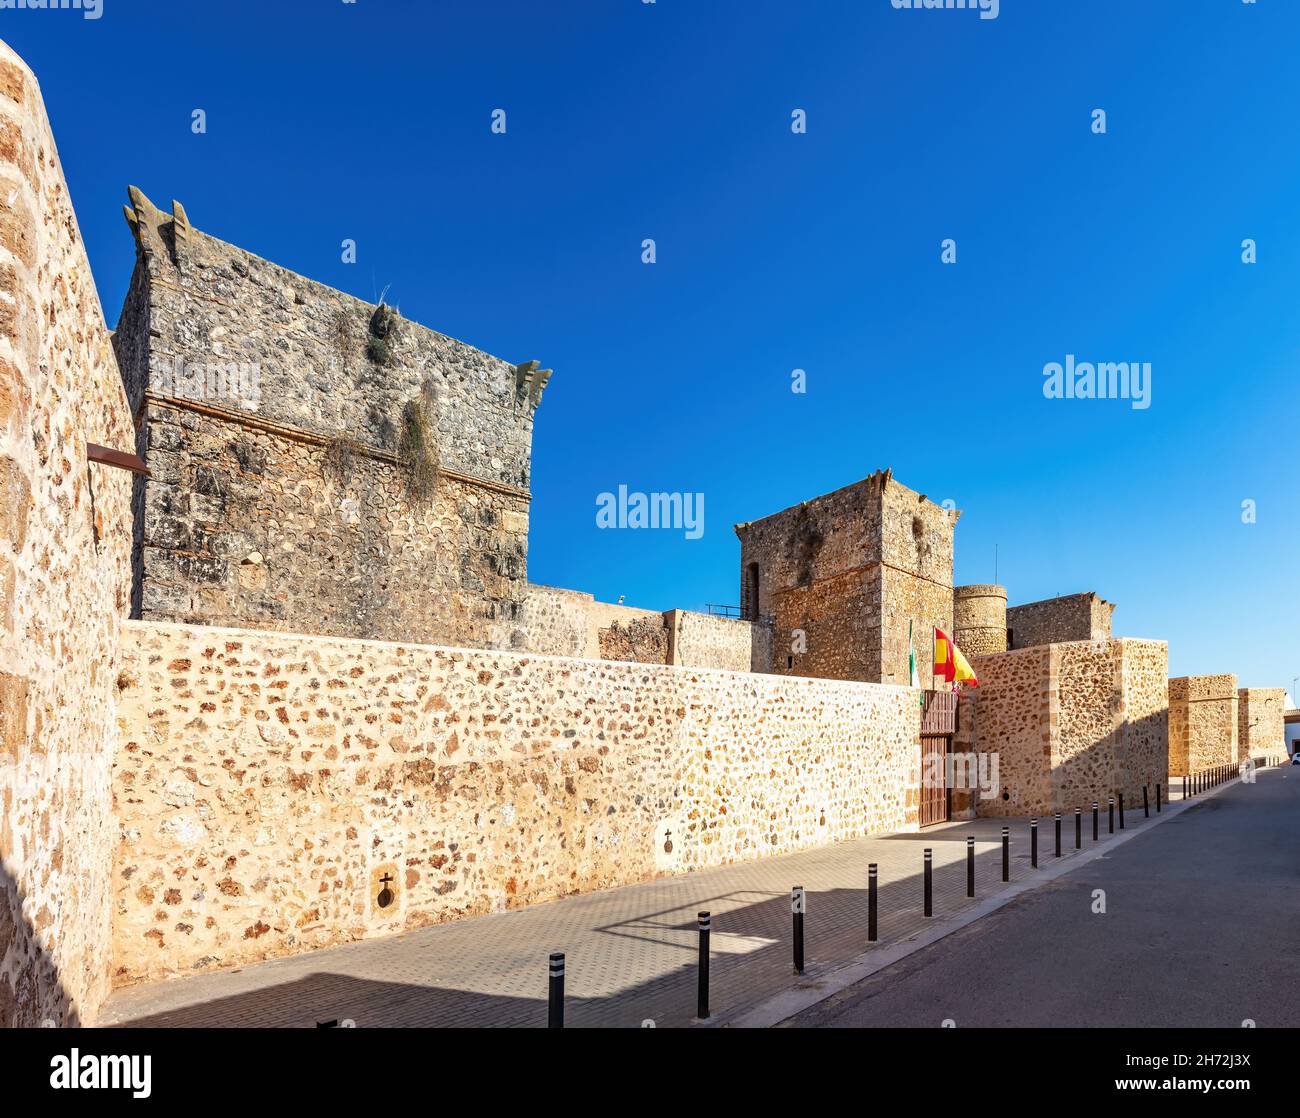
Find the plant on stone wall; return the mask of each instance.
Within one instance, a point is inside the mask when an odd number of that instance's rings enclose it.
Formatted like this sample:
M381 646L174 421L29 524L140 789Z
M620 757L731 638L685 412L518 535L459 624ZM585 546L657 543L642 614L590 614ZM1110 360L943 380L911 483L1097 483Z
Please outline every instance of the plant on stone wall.
M376 307L369 324L369 338L367 348L367 356L373 363L383 366L391 366L394 362L393 346L397 338L399 314L382 301Z
M426 378L418 395L403 406L398 442L397 455L406 473L408 492L413 499L423 501L433 495L439 472L439 458L436 440L436 408L435 387L433 381Z
M356 459L361 450L361 444L348 435L340 433L332 436L326 444L324 454L324 467L326 474L342 485L351 477Z

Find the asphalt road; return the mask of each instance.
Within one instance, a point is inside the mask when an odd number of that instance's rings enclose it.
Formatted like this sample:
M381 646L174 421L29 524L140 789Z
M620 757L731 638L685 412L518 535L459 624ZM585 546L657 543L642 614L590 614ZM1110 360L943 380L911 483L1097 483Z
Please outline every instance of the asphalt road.
M1172 1027L1239 1027L1249 1018L1260 1028L1300 1026L1300 769L1268 769L1252 785L1236 784L1102 856L786 1022L795 1027L940 1027L947 1019L959 1027ZM1094 912L1096 889L1104 892L1105 912Z

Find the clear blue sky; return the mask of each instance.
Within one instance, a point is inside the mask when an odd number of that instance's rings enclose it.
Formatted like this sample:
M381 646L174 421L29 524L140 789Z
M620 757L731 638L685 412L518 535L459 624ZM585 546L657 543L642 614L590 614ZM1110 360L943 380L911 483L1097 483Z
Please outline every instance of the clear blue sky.
M1002 0L1000 16L893 10L888 0L626 0L166 2L107 0L97 22L71 12L2 11L0 35L31 63L41 81L110 326L118 317L134 251L120 208L133 182L161 205L179 197L197 227L368 300L386 287L404 315L515 362L535 357L555 370L535 426L530 578L655 608L738 601L738 546L731 527L890 466L904 484L959 505L957 582L999 578L1015 602L1089 589L1117 602L1116 633L1169 640L1171 674L1236 671L1244 684L1288 686L1300 669L1295 561L1300 546L1295 411L1300 350L1300 226L1297 222L1300 5L1290 0ZM1044 399L1042 367L1066 355L1153 363L1152 405ZM596 529L595 496L622 483L634 490L704 492L706 533ZM340 241L356 238L360 262L341 264ZM940 241L957 240L958 264L940 264ZM1259 264L1242 265L1240 243L1258 240ZM791 109L808 111L807 135L791 134ZM658 264L640 263L644 237L658 241ZM1091 133L1092 109L1108 112L1108 135ZM496 107L508 110L506 136L488 128ZM807 394L789 391L794 367L807 370ZM208 134L191 133L192 109L207 111ZM1241 523L1246 499L1256 501L1257 523Z

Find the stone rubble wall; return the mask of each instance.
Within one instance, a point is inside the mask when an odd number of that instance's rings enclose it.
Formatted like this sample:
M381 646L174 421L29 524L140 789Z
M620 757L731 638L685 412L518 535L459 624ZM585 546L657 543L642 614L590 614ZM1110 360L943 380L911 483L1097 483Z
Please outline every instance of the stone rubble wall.
M1285 748L1284 714L1287 704L1287 692L1281 688L1238 688L1238 760L1244 760L1252 756L1274 755Z
M444 473L427 500L411 500L403 470L390 458L305 437L291 429L249 424L236 415L152 398L144 407L145 456L152 475L144 490L137 565L138 616L152 619L490 647L522 647L529 505L526 495Z
M1236 675L1208 675L1172 678L1168 683L1169 723L1168 746L1168 770L1171 775L1183 775L1198 772L1217 764L1234 762L1238 759L1239 703Z
M0 942L0 1028L79 1024L92 1020L108 990L112 854L115 842L110 776L116 731L113 707L119 622L129 606L131 524L129 475L87 459L87 442L129 452L135 448L130 412L37 82L20 58L0 42L0 300Z
M963 701L957 748L975 747L980 754L996 754L1001 788L998 797L978 800L978 814L994 816L1070 814L1077 806L1087 811L1095 799L1104 806L1111 795L1123 794L1127 805L1140 805L1144 784L1152 797L1156 782L1166 787L1169 714L1166 700L1167 646L1164 642L1124 639L1038 645L980 658L973 663L981 685Z
M975 584L953 588L953 639L967 657L1005 652L1007 648L1007 593L1005 587L992 584Z
M1111 639L1114 604L1105 601L1094 593L1087 592L1009 607L1006 612L1006 626L1011 632L1011 647L1018 649L1045 644L1084 641L1103 641Z
M656 611L596 601L592 594L534 584L528 585L522 615L528 650L540 654L736 671L771 671L771 626L764 624L682 610Z
M917 823L919 710L912 690L887 686L139 622L125 626L120 714L121 744L114 771L115 808L122 835L113 872L115 981L121 983L244 963L692 870L810 848L870 833L914 829Z

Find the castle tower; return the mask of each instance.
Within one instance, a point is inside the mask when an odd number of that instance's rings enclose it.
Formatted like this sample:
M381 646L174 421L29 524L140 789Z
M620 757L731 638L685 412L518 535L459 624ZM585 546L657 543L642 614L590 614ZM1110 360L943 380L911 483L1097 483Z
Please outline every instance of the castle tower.
M1007 648L1007 592L1005 587L994 584L974 584L953 588L953 639L966 656L1005 652Z
M933 625L951 631L953 532L959 514L898 483L886 469L852 485L735 528L741 543L741 600L743 616L752 620L772 620L772 671L782 674L907 685L908 681L908 627L912 623L922 686L931 687L930 635Z
M372 305L286 270L196 229L179 202L166 214L133 187L125 215L137 245L136 265L113 343L138 426L138 450L152 474L137 487L133 611L142 618L479 647L523 647L532 419L550 373L534 361L514 365L408 320L382 302Z

